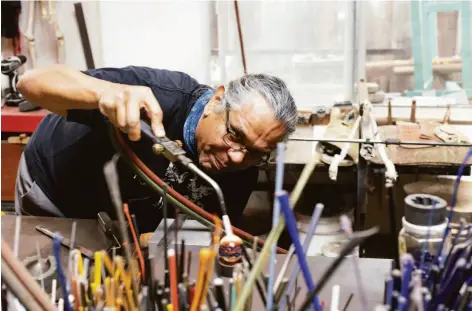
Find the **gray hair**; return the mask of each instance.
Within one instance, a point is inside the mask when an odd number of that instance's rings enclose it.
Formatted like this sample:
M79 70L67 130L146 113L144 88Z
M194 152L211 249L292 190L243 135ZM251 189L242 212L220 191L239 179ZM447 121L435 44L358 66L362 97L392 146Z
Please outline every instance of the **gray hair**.
M276 77L264 74L248 74L240 78L230 81L225 90L225 98L229 104L231 109L238 109L238 106L243 103L247 103L247 98L256 95L262 96L265 100L266 99L274 111L275 118L283 123L286 129L286 130L283 140L286 141L291 134L295 131L297 120L297 109L293 98L285 83L280 79Z

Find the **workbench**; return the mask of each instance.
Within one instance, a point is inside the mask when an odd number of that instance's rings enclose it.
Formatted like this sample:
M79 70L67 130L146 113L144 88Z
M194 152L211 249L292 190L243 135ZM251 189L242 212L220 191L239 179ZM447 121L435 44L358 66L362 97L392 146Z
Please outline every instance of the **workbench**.
M1 200L5 202L14 202L14 189L19 160L25 146L22 144L11 144L6 141L7 137L13 135L24 134L31 135L45 116L51 113L48 110L42 109L36 111L26 112L20 112L18 107L10 107L5 105L1 110L2 149L1 162L2 174L1 178L2 186L2 193Z
M1 127L2 133L8 132L11 133L32 133L36 128L44 117L50 113L48 110L42 109L36 111L26 112L20 112L18 107L14 107L4 106L1 110L1 119L2 123Z
M21 233L19 251L19 259L36 254L36 243L39 242L42 256L52 254L52 240L34 229L38 225L48 228L53 232L58 231L65 237L70 237L73 219L41 217L22 216ZM382 302L383 298L384 278L389 273L391 266L391 261L386 259L375 259L361 258L359 261L361 274L363 278L363 283L367 293L367 297L371 305ZM340 267L331 280L321 292L320 297L328 308L331 297L331 287L335 284L339 284L341 288L340 307L344 306L350 294L354 294L348 310L361 310L359 296L353 270L352 261L348 258ZM110 245L105 236L99 228L97 220L81 220L77 220L76 243L93 251L97 251ZM2 237L8 244L12 245L14 237L15 225L15 215L3 215L1 220L2 224ZM334 259L323 257L309 257L308 260L315 283L321 273ZM192 256L191 278L197 278L198 256ZM257 293L254 289L253 310L263 310ZM301 275L298 282L302 289L299 295L299 300L303 298L306 288ZM280 268L285 257L281 254L277 260L277 267ZM67 254L67 249L63 247L62 252L64 260ZM157 264L153 267L162 267L163 265ZM159 276L163 271L155 271Z
M322 163L318 164L297 204L297 212L310 216L316 203L321 203L325 204L324 217L339 210L339 206L345 205L346 210L354 209L356 222L361 225L361 212L366 211L365 224L362 229L376 226L380 226L380 234L369 241L374 246L368 248L363 244L360 249L361 255L374 257L379 256L393 258L395 254L384 247L386 238L392 242L396 239L401 226L405 194L403 188L405 184L426 178L420 175L456 175L460 165L403 165L395 164L398 175L394 188L395 218L390 218L384 176L384 164L370 163L364 168L367 172L367 179L362 177L360 166L354 165L339 168L337 181L329 180L328 173L329 165ZM289 191L293 189L300 176L305 164L312 160L315 154L315 142L309 141L289 141L284 156L285 167L283 189ZM299 125L291 138L307 138L322 139L326 125ZM263 168L266 177L258 186L258 190L273 193L275 178L276 162L272 161L267 168ZM453 125L459 130L472 142L472 125ZM471 167L465 167L464 176L471 174ZM395 229L392 225L391 219L395 219ZM365 182L359 182L363 178Z

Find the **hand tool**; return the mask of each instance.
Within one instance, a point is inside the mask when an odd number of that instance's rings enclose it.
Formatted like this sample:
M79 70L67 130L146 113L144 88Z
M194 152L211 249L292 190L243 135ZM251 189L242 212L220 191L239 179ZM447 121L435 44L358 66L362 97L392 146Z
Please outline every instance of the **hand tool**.
M90 250L84 247L77 244L74 246L86 257L90 259L93 259L94 253ZM35 226L36 230L53 239L55 235L54 233L49 230L45 228L40 226ZM60 239L60 244L70 249L71 243L70 239L62 237Z
M229 243L234 243L237 247L241 247L243 241L235 235L234 235L229 217L227 211L223 193L220 187L216 182L200 169L198 167L191 159L185 156L185 150L182 149L178 142L173 141L166 137L162 138L156 137L153 133L150 125L141 119L141 130L147 137L151 139L154 144L153 147L153 151L157 154L162 154L171 162L178 162L182 164L195 174L204 180L214 189L219 201L219 203L222 215L223 224L226 234L226 236L222 239L221 244L225 244L226 240ZM242 256L241 252L237 252Z
M97 215L98 222L100 227L105 234L108 238L114 241L115 245L117 248L121 248L121 244L117 236L119 236L118 235L113 224L113 222L109 216L106 212L99 212Z

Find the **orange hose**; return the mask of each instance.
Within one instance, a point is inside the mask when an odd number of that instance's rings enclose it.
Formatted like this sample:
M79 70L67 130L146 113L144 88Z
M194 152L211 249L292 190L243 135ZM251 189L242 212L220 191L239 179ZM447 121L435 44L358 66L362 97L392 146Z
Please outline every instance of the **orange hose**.
M160 187L163 187L164 182L148 168L130 148L124 140L119 130L115 128L116 137L121 149L122 149L135 165L139 167L144 173L149 178ZM186 198L169 186L167 189L167 193L196 213L213 223L215 223L214 218L216 217L195 204L195 203ZM253 242L254 242L254 237L248 233L236 227L232 226L233 232L237 235ZM280 254L287 254L287 251L281 248L277 247L277 252ZM258 238L258 244L262 247L264 244L264 240Z
M145 274L145 266L143 257L141 251L140 246L132 220L129 211L128 204L124 203L123 209L128 222L130 227L135 245L135 249L136 249L141 269L141 278L144 282Z

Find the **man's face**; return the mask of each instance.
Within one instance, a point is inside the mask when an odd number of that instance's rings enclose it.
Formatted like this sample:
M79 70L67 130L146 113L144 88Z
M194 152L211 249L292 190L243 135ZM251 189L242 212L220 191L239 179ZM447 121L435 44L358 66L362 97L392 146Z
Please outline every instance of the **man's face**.
M196 129L197 152L198 152L200 165L209 172L216 173L241 170L259 164L268 153L276 148L276 144L283 138L285 131L284 125L274 117L274 113L268 102L261 96L251 96L246 104L241 102L238 110L231 109L227 115L223 99L224 95L224 87L220 86L212 98L207 104Z

